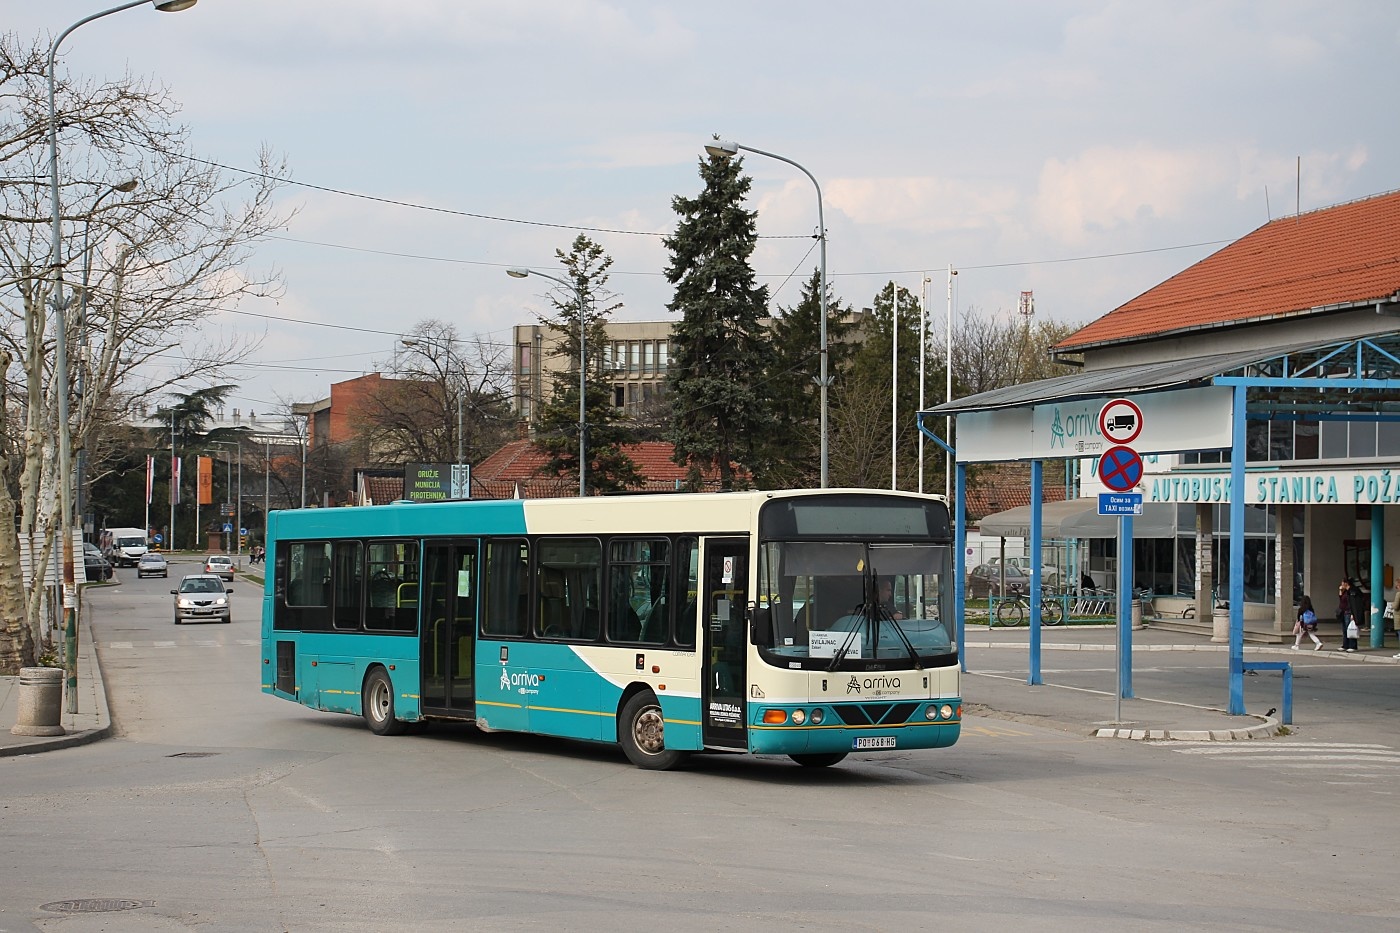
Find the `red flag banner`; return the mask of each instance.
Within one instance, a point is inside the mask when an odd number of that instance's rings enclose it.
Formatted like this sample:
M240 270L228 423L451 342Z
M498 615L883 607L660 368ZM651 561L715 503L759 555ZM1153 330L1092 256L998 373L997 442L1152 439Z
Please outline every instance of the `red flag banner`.
M181 466L181 459L178 457L172 457L172 474L170 500L171 504L179 504L180 500Z

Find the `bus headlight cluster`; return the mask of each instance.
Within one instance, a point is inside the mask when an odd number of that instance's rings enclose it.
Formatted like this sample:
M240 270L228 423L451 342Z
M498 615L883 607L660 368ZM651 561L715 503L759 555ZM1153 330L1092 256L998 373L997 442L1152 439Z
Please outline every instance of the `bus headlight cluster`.
M927 721L949 720L953 719L955 715L955 709L949 704L944 704L940 706L931 705L925 709L925 716Z
M765 709L761 718L763 723L767 725L781 725L790 721L793 725L803 725L810 721L811 725L819 725L824 721L825 713L821 708L810 710L798 709L789 712L779 709Z

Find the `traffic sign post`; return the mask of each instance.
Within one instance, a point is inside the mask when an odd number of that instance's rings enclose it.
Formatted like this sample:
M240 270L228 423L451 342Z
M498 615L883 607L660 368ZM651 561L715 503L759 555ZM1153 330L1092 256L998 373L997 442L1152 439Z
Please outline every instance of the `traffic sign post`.
M1115 444L1099 458L1099 480L1113 493L1099 495L1099 513L1119 515L1118 558L1118 621L1117 662L1119 682L1115 703L1115 718L1122 722L1122 699L1133 697L1131 674L1132 643L1131 638L1133 592L1134 588L1133 515L1142 514L1142 494L1132 492L1142 480L1143 464L1140 455L1129 445L1141 434L1144 425L1141 408L1129 399L1119 398L1109 401L1099 412L1098 425L1102 436Z

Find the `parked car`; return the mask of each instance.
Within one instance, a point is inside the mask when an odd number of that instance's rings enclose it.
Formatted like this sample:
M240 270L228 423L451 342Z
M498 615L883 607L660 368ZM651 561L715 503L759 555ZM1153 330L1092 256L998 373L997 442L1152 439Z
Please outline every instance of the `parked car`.
M174 624L190 621L213 621L231 623L231 611L229 594L231 590L220 577L210 574L193 574L182 577L178 588L170 591L174 597Z
M985 599L994 591L1007 596L1013 587L1018 587L1022 593L1028 592L1030 580L1030 566L1026 558L1006 558L1004 580L1005 592L999 591L1003 579L1001 558L994 558L973 568L968 578L965 596L970 599ZM1052 567L1043 567L1041 581L1042 589L1056 589L1059 584L1059 571Z
M94 544L84 542L84 557L85 579L89 582L98 582L108 580L113 576L113 570L111 562L104 557L100 549Z
M211 555L206 558L204 566L204 573L218 576L227 581L232 581L234 577L234 568L232 558L222 555Z
M168 563L162 554L154 552L148 552L137 561L137 577L154 576L168 577Z

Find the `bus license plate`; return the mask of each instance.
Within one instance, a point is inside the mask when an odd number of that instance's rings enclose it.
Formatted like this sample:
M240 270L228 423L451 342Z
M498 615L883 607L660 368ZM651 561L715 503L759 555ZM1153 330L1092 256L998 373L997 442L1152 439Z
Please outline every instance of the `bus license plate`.
M859 737L854 739L854 744L853 748L857 750L868 749L891 749L896 748L896 737L892 736L874 736L872 737Z

